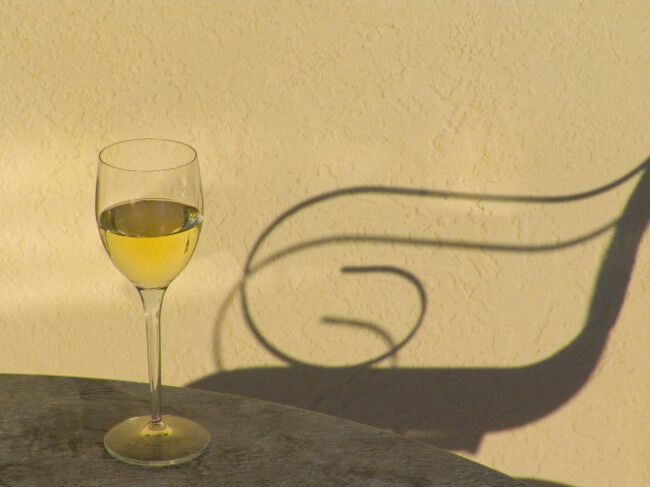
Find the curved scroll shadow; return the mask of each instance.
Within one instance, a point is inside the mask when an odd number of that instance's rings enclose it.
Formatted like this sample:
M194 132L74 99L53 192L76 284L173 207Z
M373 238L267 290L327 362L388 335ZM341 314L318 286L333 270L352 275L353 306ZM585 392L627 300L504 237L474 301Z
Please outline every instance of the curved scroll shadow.
M367 361L359 363L357 367L370 365L381 361L396 354L416 333L422 324L426 308L426 293L420 281L411 272L392 266L346 266L341 268L341 273L352 273L369 274L374 273L393 274L407 281L417 290L420 306L419 316L410 331L398 344L380 327L368 322L343 317L321 316L321 323L343 325L369 330L378 335L389 344L388 351ZM250 310L245 289L242 287L242 308L246 321L257 340L269 351L277 357L294 366L307 365L278 348L265 338L263 334L256 325Z
M570 400L587 382L603 352L610 331L614 326L623 304L641 239L650 219L650 158L631 172L606 186L580 194L551 197L481 195L370 187L346 189L313 198L293 207L275 220L260 237L249 254L240 288L243 312L252 332L268 350L289 363L288 367L244 369L220 372L193 383L191 387L250 396L313 410L413 436L439 447L476 452L484 433L517 427L546 416ZM251 316L245 282L256 271L289 253L337 241L368 241L487 249L508 252L539 252L555 250L584 242L613 227L614 234L601 263L584 327L578 336L551 357L530 365L510 368L372 368L369 362L356 367L328 368L307 365L282 353L265 340ZM568 242L544 246L515 246L460 242L448 242L381 237L340 236L305 242L277 253L253 265L256 253L274 228L296 212L326 199L363 192L401 194L501 201L560 203L591 197L612 189L639 174L640 178L618 220L592 233ZM420 292L422 308L418 323L406 339L392 348L392 354L410 339L420 325L426 308L426 295L416 276L403 274ZM335 318L341 323L346 318Z

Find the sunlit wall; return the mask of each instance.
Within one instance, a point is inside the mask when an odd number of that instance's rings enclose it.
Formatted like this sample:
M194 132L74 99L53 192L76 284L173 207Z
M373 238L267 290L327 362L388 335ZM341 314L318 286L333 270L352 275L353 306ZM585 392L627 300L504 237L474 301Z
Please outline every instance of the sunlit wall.
M650 4L646 1L262 1L55 1L1 1L0 12L0 372L69 375L146 381L145 336L137 291L113 268L101 245L93 215L97 151L113 141L136 137L168 137L192 144L200 155L205 203L205 223L196 255L167 293L163 315L163 381L170 385L211 384L239 370L243 394L272 372L277 379L280 399L301 396L294 372L333 380L356 364L357 395L372 389L381 408L401 417L374 415L367 422L450 448L511 475L577 486L640 486L649 484L650 330L650 244L644 240L646 161L650 153ZM345 416L347 404L312 404L314 409ZM465 418L432 420L440 407L466 414ZM527 373L540 396L526 389Z

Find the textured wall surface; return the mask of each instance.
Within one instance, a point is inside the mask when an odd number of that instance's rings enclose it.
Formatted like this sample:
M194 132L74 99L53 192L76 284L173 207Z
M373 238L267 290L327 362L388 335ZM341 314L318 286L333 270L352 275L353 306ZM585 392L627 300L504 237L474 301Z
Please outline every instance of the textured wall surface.
M264 382L277 385L278 398L310 407L296 398L323 376L337 386L330 391L315 390L312 408L353 418L363 392L371 390L379 412L367 422L451 448L509 474L581 487L649 485L650 341L650 244L644 238L648 184L644 163L650 154L650 4L646 1L259 1L0 1L0 371L146 380L145 339L139 297L105 256L93 218L97 151L113 141L135 137L168 137L191 143L200 154L205 198L205 225L197 251L184 273L170 286L163 314L163 381L169 385L214 384L233 373L242 394ZM440 410L457 412L434 422Z

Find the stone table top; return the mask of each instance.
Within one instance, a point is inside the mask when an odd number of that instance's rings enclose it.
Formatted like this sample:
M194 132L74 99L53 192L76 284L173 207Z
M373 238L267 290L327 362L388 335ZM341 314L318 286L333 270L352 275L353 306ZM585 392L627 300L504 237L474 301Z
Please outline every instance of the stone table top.
M149 413L149 387L144 384L84 378L19 375L0 375L0 486L156 486L374 486L525 487L522 483L495 471L434 447L387 432L337 418L268 402L224 394L172 387L163 387L163 413L181 415L200 423L210 431L212 440L203 456L186 464L161 468L132 466L113 459L103 450L102 437L108 429L123 419Z

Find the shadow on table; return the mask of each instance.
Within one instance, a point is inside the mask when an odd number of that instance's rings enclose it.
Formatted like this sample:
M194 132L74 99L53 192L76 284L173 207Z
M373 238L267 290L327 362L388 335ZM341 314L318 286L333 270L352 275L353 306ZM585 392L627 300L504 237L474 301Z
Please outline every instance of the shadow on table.
M240 286L228 299L240 298L243 315L252 333L266 349L288 364L284 367L267 367L222 371L193 383L190 387L237 394L291 405L333 415L411 436L442 448L476 452L485 432L515 428L548 415L570 400L585 384L595 368L622 307L639 246L650 217L650 174L647 170L649 159L634 170L606 186L584 193L554 197L482 195L379 187L363 187L344 189L306 200L278 217L259 238L250 253ZM510 368L485 367L481 368L372 368L373 364L394 354L408 342L419 328L427 309L428 297L418 277L405 269L393 266L362 266L341 268L342 272L390 274L406 281L417 291L420 311L412 330L386 353L354 367L326 368L303 363L275 346L265 336L252 312L247 282L256 272L292 254L321 246L353 242L474 249L501 252L546 252L580 244L611 230L613 235L599 269L585 324L580 334L549 358L530 365ZM325 201L351 195L367 194L393 196L407 195L416 197L541 204L561 204L594 197L613 190L638 175L639 179L619 219L579 238L549 245L497 245L483 242L419 239L372 235L340 235L303 241L262 259L257 254L272 232L286 220L307 208ZM372 323L324 317L340 325L374 327ZM525 480L534 487L563 485L535 480Z
M553 482L545 480L534 479L530 478L522 478L518 479L526 483L530 487L574 487L570 485L562 483Z

